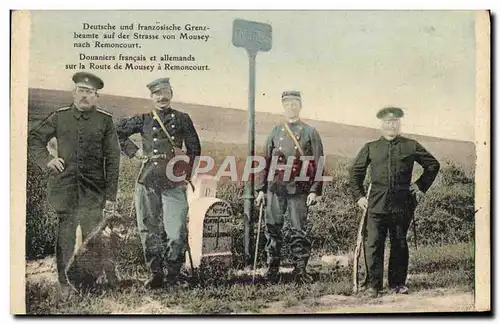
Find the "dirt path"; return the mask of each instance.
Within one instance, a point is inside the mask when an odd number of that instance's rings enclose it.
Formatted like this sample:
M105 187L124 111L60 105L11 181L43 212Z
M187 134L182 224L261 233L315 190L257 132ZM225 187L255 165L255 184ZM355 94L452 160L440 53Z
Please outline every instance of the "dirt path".
M376 313L399 312L451 312L470 311L474 310L474 298L472 292L466 292L454 289L441 288L420 291L405 295L385 294L375 300L364 296L359 297L336 295L325 295L317 298L300 301L299 305L289 306L286 301L282 301L270 303L267 308L260 310L260 314L286 314L309 313ZM165 306L154 300L144 300L136 306L116 304L116 300L110 303L105 309L113 309L113 314L122 314L133 313L137 314L166 313L172 313L181 314L187 312L180 307L176 307L166 310ZM56 284L56 271L53 258L46 259L30 262L27 268L27 279L31 282Z
M264 312L269 313L280 313L284 314L297 313L374 313L401 312L452 312L469 311L474 310L474 298L472 292L466 292L449 289L431 289L407 295L388 294L375 299L364 297L343 296L335 295L326 295L313 300L306 300L300 306L286 307L285 302L278 302L271 304L269 309Z

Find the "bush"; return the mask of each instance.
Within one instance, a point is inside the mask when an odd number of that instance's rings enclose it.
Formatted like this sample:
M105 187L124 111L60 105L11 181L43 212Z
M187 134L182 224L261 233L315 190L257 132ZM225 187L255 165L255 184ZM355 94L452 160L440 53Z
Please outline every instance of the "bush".
M422 197L416 211L416 222L419 245L430 245L465 242L474 238L474 172L468 173L456 165L449 163L443 166L436 181L427 194ZM337 253L348 252L354 248L361 213L350 196L348 188L348 160L336 159L327 172L334 180L325 184L323 196L319 204L310 208L308 233L312 244L313 253ZM40 170L30 162L28 165L26 254L27 258L38 258L54 253L54 247L56 219L46 202L45 192L46 180ZM235 215L233 227L233 252L237 263L243 259L243 184L227 182L219 185L217 196L228 201L232 206ZM133 203L133 189L139 166L136 160L122 159L119 187L118 211L125 217L131 215L130 230L136 232L135 223L135 213ZM143 262L142 252L137 235L132 235L131 241L127 243L128 249L123 256L128 262L139 263ZM263 225L259 245L259 263L265 262L264 248L265 240ZM283 230L285 242L282 255L289 258L290 254L286 242L288 225L286 222ZM413 233L410 228L409 239L413 240ZM255 219L254 234L257 229L257 219Z
M30 159L28 159L27 168L26 211L26 259L37 259L54 253L55 249L57 218L55 214L47 202L46 195L47 178L40 168Z

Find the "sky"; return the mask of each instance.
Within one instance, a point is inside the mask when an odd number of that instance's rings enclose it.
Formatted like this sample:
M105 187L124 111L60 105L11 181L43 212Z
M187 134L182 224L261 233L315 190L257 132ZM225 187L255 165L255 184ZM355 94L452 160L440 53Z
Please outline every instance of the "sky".
M35 88L70 90L73 86L71 75L80 70L66 70L64 65L79 62L79 54L92 55L162 55L194 55L198 64L210 66L210 71L90 71L100 76L106 84L101 93L146 98L150 98L146 84L159 77L170 77L176 101L248 110L248 58L245 50L232 45L232 22L237 18L272 24L272 50L258 53L256 61L256 111L282 113L280 97L282 90L300 90L303 96L302 117L368 127L379 127L375 114L380 108L390 105L404 108L403 132L470 141L474 141L475 115L475 47L474 12L464 11L198 11L33 11L31 17L29 86ZM141 49L118 49L74 48L73 32L82 32L82 23L125 25L136 23L151 25L157 22L183 26L187 24L208 26L210 38L207 42L182 40L143 40Z

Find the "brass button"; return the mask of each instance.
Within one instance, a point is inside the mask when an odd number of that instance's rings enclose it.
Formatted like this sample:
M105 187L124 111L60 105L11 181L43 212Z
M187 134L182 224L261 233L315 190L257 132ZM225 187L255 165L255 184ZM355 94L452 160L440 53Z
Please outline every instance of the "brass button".
M154 162L154 165L158 165L158 162Z
M175 128L175 127L174 123L172 126L171 124L171 128Z
M155 131L158 129L155 127L152 128L154 132Z
M159 151L156 149L154 149L153 152L156 153Z
M153 138L153 141L157 142L155 141L159 140L157 138Z

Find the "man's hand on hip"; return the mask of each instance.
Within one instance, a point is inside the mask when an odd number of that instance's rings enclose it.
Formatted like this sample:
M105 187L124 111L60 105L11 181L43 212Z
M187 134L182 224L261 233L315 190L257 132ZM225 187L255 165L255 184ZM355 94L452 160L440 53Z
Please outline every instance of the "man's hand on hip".
M145 160L147 156L146 157L141 149L139 149L135 152L134 157L140 160Z

